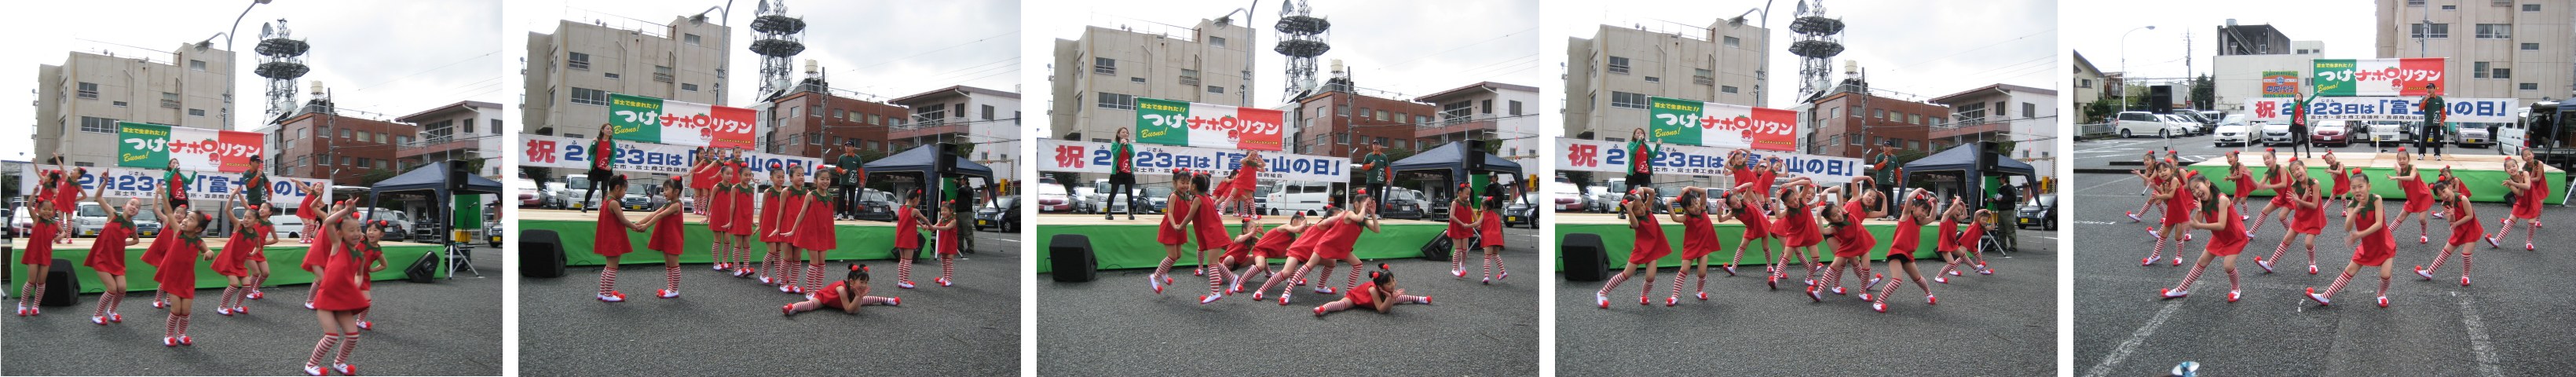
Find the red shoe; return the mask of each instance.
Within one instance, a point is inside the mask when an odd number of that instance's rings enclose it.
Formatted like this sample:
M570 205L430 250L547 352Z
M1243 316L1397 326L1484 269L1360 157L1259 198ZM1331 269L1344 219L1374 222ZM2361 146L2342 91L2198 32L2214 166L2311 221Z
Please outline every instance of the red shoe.
M176 343L176 338L166 336L162 338L162 342L165 347L175 347L179 344Z
M885 305L890 306L900 306L902 299L899 297L889 297L889 302Z
M1927 305L1937 305L1937 297L1927 293L1926 300Z
M260 300L264 298L264 292L256 290L254 290L245 297L252 300Z
M1806 291L1807 295L1811 297L1811 302L1821 302L1821 293L1817 289L1813 287L1809 287Z
M302 367L302 372L309 376L323 376L327 374L320 366L309 364Z
M1323 316L1326 312L1322 306L1318 306L1312 309L1315 316Z
M331 366L331 369L343 375L350 376L358 375L354 372L354 367L348 364L340 363L336 363Z
M1676 306L1678 302L1678 296L1668 296L1667 301L1667 305L1665 305L1669 307Z
M110 312L108 318L110 323L121 323L122 318L120 313Z
M2471 279L2467 276L2462 276L2460 279L2460 286L2471 286Z
M2387 308L2390 303L2386 296L2377 296L2376 300L2379 307L2383 308Z
M365 330L372 330L372 321L357 321L356 324L360 329Z
M235 314L240 315L247 315L247 311L246 307L240 306L236 306L232 308L232 309Z
M1884 303L1880 302L1872 302L1871 306L1874 311L1881 313L1886 313L1886 307Z
M1707 294L1703 291L1701 292L1697 292L1696 296L1699 300L1704 301L1708 300ZM1427 300L1428 296L1425 296Z
M2241 296L2241 291L2237 290L2231 290L2228 294L2226 301L2231 303L2239 300Z
M184 335L178 337L178 344L186 346L193 346L193 342L192 337Z

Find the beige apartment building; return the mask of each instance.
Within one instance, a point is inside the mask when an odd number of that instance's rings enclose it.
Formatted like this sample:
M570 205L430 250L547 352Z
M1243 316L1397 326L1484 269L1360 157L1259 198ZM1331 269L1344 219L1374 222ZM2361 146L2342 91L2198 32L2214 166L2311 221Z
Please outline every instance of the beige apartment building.
M649 25L628 29L570 20L561 20L553 33L530 33L527 37L528 60L525 65L521 128L524 133L587 138L609 118L605 107L610 94L634 95L705 104L727 105L725 81L729 76L726 58L730 28L697 16L680 16L665 25Z
M1564 135L1580 139L1625 140L1633 129L1641 128L1647 123L1649 97L1664 97L1768 108L1767 61L1762 58L1770 40L1769 30L1729 19L1720 19L1703 28L1672 25L1676 30L1601 25L1593 38L1569 38L1567 68L1564 75Z
M2447 76L2443 86L2445 96L2468 98L2517 98L2526 104L2544 99L2563 100L2576 93L2576 0L2376 0L2376 58L2446 57Z
M1136 98L1141 97L1236 106L1253 106L1245 101L1253 90L1251 53L1272 53L1256 47L1253 28L1203 19L1189 29L1159 25L1086 28L1078 39L1056 39L1050 81L1052 97L1049 112L1049 136L1058 139L1106 142L1112 138L1116 129L1134 125Z
M176 46L165 56L124 56L72 51L61 65L40 65L36 85L33 161L41 162L59 152L71 166L94 167L114 167L119 121L224 130L233 111L233 54L215 46L187 43Z

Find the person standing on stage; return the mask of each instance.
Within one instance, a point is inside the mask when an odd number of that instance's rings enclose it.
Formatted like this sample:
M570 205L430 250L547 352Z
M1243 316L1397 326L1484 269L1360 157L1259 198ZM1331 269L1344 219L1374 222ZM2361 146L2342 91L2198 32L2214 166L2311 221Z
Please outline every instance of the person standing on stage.
M1654 170L1652 162L1662 146L1652 144L1651 135L1646 128L1634 129L1627 146L1629 167L1625 182L1630 187L1629 194L1634 194L1652 186ZM1626 219L1627 213L1624 209L1617 215L1620 219ZM1650 201L1633 201L1640 203L1649 203Z
M843 153L836 160L835 165L842 170L843 174L836 175L836 195L839 201L836 205L840 213L836 218L846 220L857 220L859 191L864 183L863 157L859 156L855 140L852 144L843 146Z
M1895 140L1886 140L1880 145L1869 159L1872 178L1878 187L1896 190L1902 186L1900 181L1903 177L1902 169L1893 158L1899 150ZM1887 207L1877 209L1893 213L1894 203L1879 203Z
M2297 151L2299 157L2306 157L2311 146L2308 140L2309 132L2309 127L2307 119L2307 110L2310 103L2317 97L2316 93L2312 92L2303 98L2293 94L2293 105L2291 110L2290 129L2291 136L2297 140L2290 147Z
M1126 194L1131 202L1135 200L1133 193L1135 181L1133 158L1134 150L1129 138L1129 130L1123 127L1117 130L1110 150L1113 156L1114 168L1109 180L1110 186L1105 198L1105 203L1116 203L1121 194ZM1115 204L1103 204L1104 219L1115 220L1115 215L1105 209ZM1138 206L1131 205L1126 207L1129 220L1133 220Z
M1384 144L1371 144L1369 147L1370 153L1362 158L1363 173L1366 177L1365 181L1368 192L1380 195L1385 195L1386 187L1391 179L1391 170L1390 161L1384 152ZM1374 216L1376 208L1372 208L1369 212Z
M603 123L600 127L590 152L590 167L586 176L590 184L581 203L581 211L585 213L598 206L589 202L593 196L604 194L603 188L607 183L608 177L612 176L611 166L618 150L615 146L614 134L615 130L613 124ZM611 201L619 200L617 196L608 196L604 198Z
M2434 161L2442 160L2442 147L2444 143L2440 138L2442 132L2446 131L2445 121L2446 113L2445 101L2440 95L2440 91L2437 84L2427 83L2426 88L2426 95L2419 102L2419 109L2424 117L2424 123L2420 125L2419 131L2416 136L2417 153L2420 159L2428 150Z

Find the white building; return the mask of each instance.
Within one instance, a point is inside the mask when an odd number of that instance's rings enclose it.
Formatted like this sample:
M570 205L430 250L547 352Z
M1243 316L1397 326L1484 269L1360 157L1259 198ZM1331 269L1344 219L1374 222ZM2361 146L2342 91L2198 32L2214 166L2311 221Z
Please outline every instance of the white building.
M1927 102L1951 106L1953 122L1934 124L1929 134L1936 151L1952 146L1983 141L2012 141L2016 144L2008 156L2030 164L2039 175L2051 175L2060 156L2056 147L2058 128L2057 91L2007 84L1994 84L1932 99Z
M1016 177L1019 166L1015 157L1021 149L1020 94L1012 92L958 85L893 99L887 103L910 108L912 113L911 122L895 126L888 133L888 140L908 141L914 145L944 142L969 143L975 145L972 154L964 157L990 168L1003 178Z
M2293 49L2278 54L2216 55L2212 76L2215 101L2211 109L2231 114L2243 113L2245 101L2264 97L2263 82L2264 72L2292 72L2299 81L2298 87L2304 92L2310 89L2308 81L2313 60L2328 58L2323 54L2322 41L2292 41Z
M1158 25L1135 28L1087 27L1078 39L1056 39L1050 79L1052 101L1048 116L1051 136L1061 139L1108 142L1117 128L1134 126L1136 98L1140 97L1234 106L1249 106L1246 94L1256 89L1251 81L1255 44L1252 28L1204 19L1186 30L1167 30Z
M1731 19L1720 19L1703 28L1669 31L1602 25L1591 39L1569 37L1567 67L1564 76L1564 135L1578 139L1624 140L1632 130L1647 125L1649 96L1768 108L1767 61L1763 57L1771 37L1768 30Z
M1416 98L1415 101L1438 105L1441 110L1433 123L1416 125L1416 145L1437 145L1462 138L1477 138L1490 137L1501 141L1494 150L1496 155L1524 164L1526 168L1534 168L1542 149L1538 129L1540 123L1537 110L1538 95L1536 87L1492 82L1488 81L1452 89Z
M234 108L233 53L198 43L184 43L160 57L130 57L81 52L70 52L62 65L40 65L35 82L34 161L42 162L59 152L72 167L116 167L117 121L148 123L194 128L226 130Z
M647 24L632 28L616 28L606 24L561 20L552 34L531 32L526 36L527 60L524 67L520 133L590 138L600 124L608 123L607 101L611 93L726 106L727 54L746 52L727 51L730 28L696 16L678 16L666 25ZM568 173L555 168L548 179Z
M2457 0L2374 0L2376 37L2375 58L2446 57L2446 77L2441 87L2445 96L2464 98L2517 98L2526 104L2548 99L2565 99L2576 93L2576 0L2461 1Z

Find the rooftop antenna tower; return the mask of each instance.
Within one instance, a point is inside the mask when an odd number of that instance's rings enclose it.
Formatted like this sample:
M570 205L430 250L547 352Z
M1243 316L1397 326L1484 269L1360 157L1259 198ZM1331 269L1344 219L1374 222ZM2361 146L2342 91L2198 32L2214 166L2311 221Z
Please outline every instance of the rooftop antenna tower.
M1316 57L1330 50L1331 46L1327 42L1331 25L1329 20L1312 16L1310 8L1304 0L1290 0L1283 2L1279 20L1276 24L1278 42L1273 51L1287 56L1286 71L1285 100L1294 101L1301 95L1316 88Z
M787 16L783 0L761 0L758 4L757 15L752 25L755 37L750 50L763 57L760 68L761 80L760 92L764 95L774 95L790 87L793 73L793 57L806 49L800 38L807 24L800 18Z
M263 23L259 43L255 48L259 63L254 73L268 80L266 94L268 103L264 114L269 122L274 122L286 115L294 113L296 92L295 80L310 72L302 57L309 52L309 44L305 41L292 38L285 19L280 19L272 23Z
M1789 51L1801 57L1799 91L1801 98L1810 98L1830 89L1831 84L1832 59L1846 49L1839 41L1839 35L1845 28L1843 20L1827 17L1821 0L1799 0L1791 28L1797 36Z

